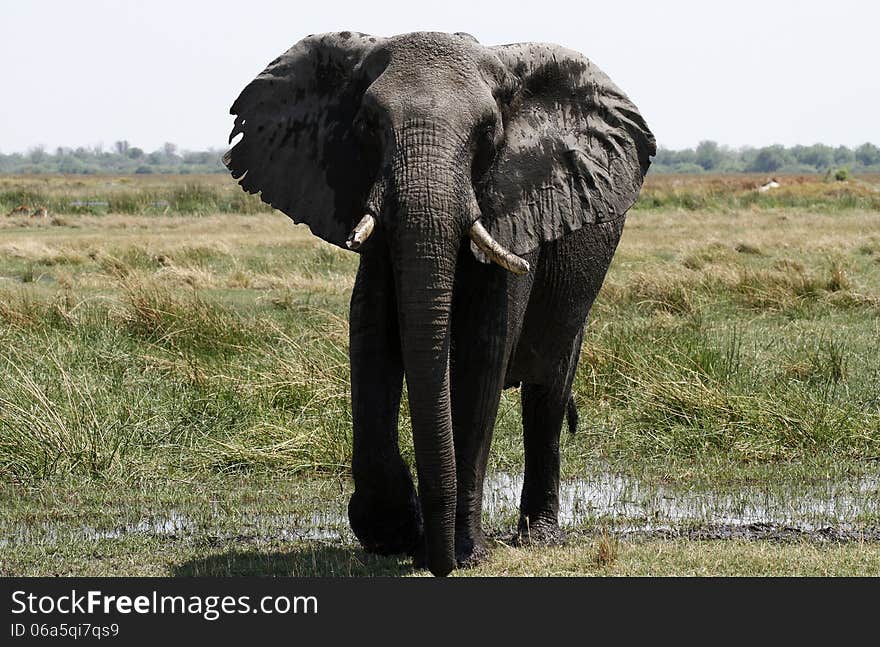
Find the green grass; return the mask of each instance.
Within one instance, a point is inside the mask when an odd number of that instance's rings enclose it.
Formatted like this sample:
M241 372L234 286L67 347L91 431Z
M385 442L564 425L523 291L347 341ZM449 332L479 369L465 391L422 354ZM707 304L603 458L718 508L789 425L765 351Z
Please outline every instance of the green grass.
M655 175L649 175L634 209L677 209L689 211L716 211L796 209L819 213L835 212L849 210L880 210L880 192L877 175L868 175L843 181L835 181L817 176L779 176L780 187L766 192L756 190L768 180L767 175L711 175L702 177L690 175Z
M723 541L657 540L618 543L612 561L603 561L601 539L583 537L563 548L525 549L497 545L489 562L474 570L455 570L453 576L536 576L553 577L576 576L674 576L678 577L735 576L867 577L880 575L880 554L875 545L862 543L822 545L806 542L782 544L736 540ZM427 571L413 571L410 560L369 555L356 548L309 542L271 541L258 544L242 541L229 541L220 546L207 542L198 544L136 536L122 541L109 539L67 545L53 550L49 558L39 546L26 549L0 566L0 574L23 576L139 576L283 576L306 577L426 576Z
M113 213L54 213L52 219L0 218L0 480L7 485L0 509L19 525L60 522L44 515L52 498L104 493L104 506L117 492L154 486L153 509L172 510L182 483L235 484L227 510L246 508L250 484L270 479L348 481L351 445L347 347L347 305L357 257L319 242L281 215L242 208L243 215L215 213L225 209L205 193L226 191L223 185L195 189L170 178L131 187L73 186L71 178L24 179L2 186L6 191L30 191L34 182L61 201L105 189L136 205ZM823 196L801 209L793 203L736 203L733 196L751 189L711 179L680 187L674 178L645 188L648 199L656 191L708 193L714 202L687 208L670 198L641 204L630 216L618 254L590 318L574 389L582 420L577 436L563 435L563 470L567 478L605 469L663 486L733 496L743 486L785 494L794 484L831 482L877 474L880 464L880 232L873 202L855 202L825 186L802 185L799 191ZM196 561L210 555L251 554L238 540L211 545L209 532L182 539L139 537L101 544L116 568L132 556L170 551ZM509 390L502 399L490 460L492 471L521 472L522 454L518 392ZM36 572L46 550L62 555L61 571L91 572L74 540L17 546L7 571ZM813 554L809 572L848 572L861 553L849 547L814 554L802 546L790 556ZM713 560L731 550L708 542L703 553L671 541L672 561L647 567L692 569L689 560ZM143 211L136 200L179 192L174 213ZM599 550L592 537L553 558L567 563ZM136 524L149 515L140 504L128 502L113 513ZM100 522L103 516L77 498L65 505L70 514ZM406 402L400 418L404 459L413 461ZM353 558L349 548L323 556L341 573ZM769 553L757 553L743 560L741 572L753 572ZM536 559L497 567L546 569L551 566ZM319 548L285 548L278 539L281 564L300 559L285 552ZM329 495L322 490L307 505L319 510ZM253 514L270 513L273 505L260 498ZM626 553L647 561L639 543ZM19 509L11 492L28 492ZM157 573L162 569L147 559L144 569ZM635 563L618 572L641 572ZM232 565L252 558L227 557Z
M229 175L208 175L162 176L0 176L0 211L5 214L22 204L32 210L38 206L46 207L50 214L92 214L165 215L170 214L203 215L220 212L231 213L268 213L273 210L257 197L241 191Z
M46 207L51 215L85 214L170 215L203 215L215 213L253 214L273 211L256 196L244 193L228 174L193 174L189 175L0 175L0 216L23 204L32 211L39 206ZM858 176L842 181L827 180L818 175L786 176L780 178L781 188L767 192L758 192L757 188L768 179L763 175L654 175L648 177L634 210L678 209L688 211L717 211L799 209L816 213L880 209L880 177L873 175Z
M0 472L21 483L67 475L127 479L141 472L185 473L192 471L276 466L290 472L309 470L344 472L349 461L350 417L348 411L347 356L340 337L343 324L327 312L299 309L299 325L320 328L325 334L278 325L272 305L265 314L248 316L190 294L181 297L157 288L136 290L127 285L117 300L95 304L22 301L8 320L15 322L4 336L5 348L0 351L0 407Z

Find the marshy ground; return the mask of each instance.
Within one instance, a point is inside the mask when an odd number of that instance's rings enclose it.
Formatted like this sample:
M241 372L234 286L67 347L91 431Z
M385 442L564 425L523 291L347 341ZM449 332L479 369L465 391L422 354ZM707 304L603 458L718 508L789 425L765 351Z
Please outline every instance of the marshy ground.
M0 177L0 212L20 205L47 206L49 217L0 216L0 575L271 574L320 575L411 574L408 560L370 557L358 550L345 521L351 441L347 348L347 303L357 262L356 255L325 245L221 176L50 178ZM837 182L793 177L773 192L757 193L758 177L651 177L628 220L620 248L590 318L575 388L581 420L577 435L562 436L569 546L535 551L509 547L522 462L518 392L504 393L491 453L485 522L496 542L490 563L462 574L726 574L880 574L880 177ZM405 403L401 432L404 457L413 460Z

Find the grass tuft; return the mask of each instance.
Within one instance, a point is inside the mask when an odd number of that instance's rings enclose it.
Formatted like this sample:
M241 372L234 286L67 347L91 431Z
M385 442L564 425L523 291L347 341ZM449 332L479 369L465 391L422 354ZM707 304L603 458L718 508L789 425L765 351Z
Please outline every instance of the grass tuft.
M598 540L595 561L596 565L600 568L606 568L614 565L618 558L619 552L619 540L616 536L612 537L607 532L603 532Z

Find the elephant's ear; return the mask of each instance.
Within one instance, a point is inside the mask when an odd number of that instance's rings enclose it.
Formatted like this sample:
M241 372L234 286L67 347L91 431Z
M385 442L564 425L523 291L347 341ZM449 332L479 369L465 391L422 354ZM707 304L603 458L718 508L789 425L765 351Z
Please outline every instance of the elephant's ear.
M274 61L243 90L230 109L230 114L237 115L229 142L241 133L242 137L224 156L224 163L246 192L259 193L262 200L288 215L297 223L307 223L314 234L331 243L342 246L351 229L363 215L362 211L375 171L364 158L352 125L367 83L356 67L380 39L348 32L310 36L302 40Z
M513 94L505 116L505 141L478 188L483 221L495 239L515 253L521 254L590 223L612 220L626 213L636 200L652 155L656 153L654 137L633 103L590 61L578 53L555 45L525 43L490 48L514 77L519 87Z

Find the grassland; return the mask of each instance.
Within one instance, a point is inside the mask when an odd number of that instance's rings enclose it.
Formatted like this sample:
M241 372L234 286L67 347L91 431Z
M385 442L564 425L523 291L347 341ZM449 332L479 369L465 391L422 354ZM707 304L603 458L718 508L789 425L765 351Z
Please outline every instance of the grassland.
M284 533L284 527L305 527L315 512L346 498L351 447L346 310L357 258L317 240L222 177L58 178L0 177L0 212L22 204L48 206L48 218L0 217L0 541L0 573L218 573L263 564L256 572L353 574L407 570L401 562L370 559L349 547L349 535L328 544ZM838 184L793 177L769 195L755 192L759 178L649 177L591 318L574 389L582 420L577 435L562 438L566 477L612 472L674 490L733 497L744 487L780 494L804 485L877 477L880 466L880 177L865 177ZM600 519L563 549L545 553L499 548L482 573L637 574L878 573L877 544L776 544L658 539L618 542L614 561L596 567L605 519ZM508 392L502 402L490 461L494 473L517 473L522 463L517 392ZM168 533L151 532L148 520L182 509L194 525ZM875 506L851 520L861 527L880 527ZM412 457L405 404L401 432L404 456ZM880 497L875 487L859 493L864 501ZM235 534L249 518L254 530Z
M494 549L491 561L479 568L454 571L453 576L542 577L644 576L662 577L747 576L808 577L837 576L857 577L880 576L880 553L875 544L855 543L822 545L807 541L787 544L736 540L722 541L660 540L635 542L576 536L566 546L546 549L513 548L500 542ZM56 546L48 559L44 548L28 546L15 554L2 571L24 576L187 576L283 576L304 577L427 576L428 571L413 571L410 559L377 557L354 548L311 541L278 540L255 543L229 540L222 547L182 541L166 541L145 535L121 539L108 539Z

